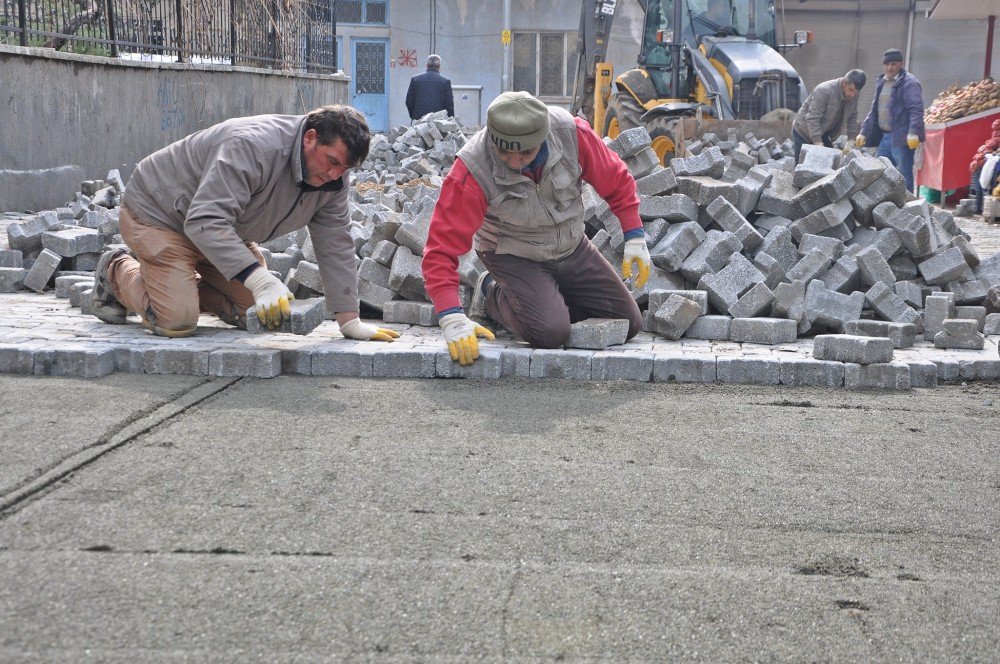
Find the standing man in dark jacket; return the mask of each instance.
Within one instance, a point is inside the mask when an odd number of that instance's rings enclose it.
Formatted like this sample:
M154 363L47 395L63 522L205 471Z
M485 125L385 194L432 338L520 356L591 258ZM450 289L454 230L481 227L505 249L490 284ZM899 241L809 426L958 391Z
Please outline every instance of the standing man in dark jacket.
M794 120L793 127L793 137L795 153L795 160L799 159L801 148L805 142L832 147L834 141L844 132L848 136L855 136L859 130L857 107L859 91L863 88L866 82L866 75L862 70L854 69L841 78L826 81L816 86L803 103ZM853 149L856 141L852 138L848 141L847 149Z
M430 113L446 110L449 117L454 116L454 105L451 81L440 74L441 58L435 54L430 54L427 59L425 72L411 78L406 98L406 105L411 120L417 120Z
M914 187L913 165L915 149L925 140L924 111L921 85L918 79L904 69L902 52L897 49L889 49L884 52L883 62L884 74L879 76L872 106L861 127L861 131L856 140L857 147L862 147L867 143L878 144L877 156L887 156L904 177L908 191L912 192Z
M200 312L212 313L229 324L246 329L246 311L256 304L258 318L271 330L290 318L292 295L283 283L269 272L257 244L308 225L325 290L326 304L346 338L389 341L400 334L360 321L354 246L348 210L348 169L362 162L369 151L370 133L363 115L349 106L333 105L319 108L306 115L264 115L231 119L188 136L140 160L127 185L120 212L120 229L132 255L122 250L106 252L97 262L91 312L105 323L125 324L128 310L140 314L143 326L159 336L184 337L195 333Z

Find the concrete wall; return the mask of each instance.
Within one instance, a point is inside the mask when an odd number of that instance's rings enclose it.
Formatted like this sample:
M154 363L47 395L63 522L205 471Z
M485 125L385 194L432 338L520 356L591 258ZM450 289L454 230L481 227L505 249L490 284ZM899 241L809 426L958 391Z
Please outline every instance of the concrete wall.
M188 134L228 118L267 113L301 114L326 103L347 103L347 76L266 74L254 69L218 66L118 61L114 59L58 53L49 49L0 46L0 68L4 85L4 101L0 110L0 210L40 210L60 206L72 199L82 180L103 178L111 168L118 168L126 180L137 162L148 154Z

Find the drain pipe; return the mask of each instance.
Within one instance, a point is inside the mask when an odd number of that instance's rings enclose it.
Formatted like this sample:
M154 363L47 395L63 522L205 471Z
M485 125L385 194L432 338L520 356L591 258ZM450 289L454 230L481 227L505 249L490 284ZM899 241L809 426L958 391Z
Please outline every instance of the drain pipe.
M911 50L915 17L915 0L911 0L908 15L908 24L905 51L905 56L904 67L906 71L910 71L910 66Z
M509 91L510 87L509 83L511 64L511 53L510 44L504 42L503 47L502 72L501 92ZM511 29L511 0L504 0L504 4L503 9L504 13L503 22L503 30L510 33Z

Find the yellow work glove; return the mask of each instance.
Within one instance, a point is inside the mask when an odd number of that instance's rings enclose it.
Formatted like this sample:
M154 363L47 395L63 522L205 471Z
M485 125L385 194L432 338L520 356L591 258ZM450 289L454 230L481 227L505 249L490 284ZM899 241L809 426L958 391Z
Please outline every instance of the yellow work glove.
M340 325L340 331L347 338L358 340L366 340L391 342L401 334L394 330L386 328L381 328L377 326L363 322L360 318L354 318Z
M478 337L493 340L495 336L492 331L474 322L463 313L456 312L444 316L439 319L439 324L444 333L452 360L457 361L462 365L471 365L479 356Z
M632 277L632 266L634 263L637 267L637 273L635 281L635 287L640 288L645 284L649 276L649 268L651 261L645 238L634 238L626 241L624 247L624 259L622 265L622 272L623 278L627 280Z
M866 141L866 137L862 134L858 134L855 140L856 145L858 149L864 148Z
M282 282L274 276L264 267L256 268L245 280L244 285L253 293L258 317L267 328L272 330L280 328L283 320L290 320L291 316L290 301L294 300L294 296Z
M907 145L911 150L915 150L918 146L920 142L918 136L914 133L909 133L907 136Z

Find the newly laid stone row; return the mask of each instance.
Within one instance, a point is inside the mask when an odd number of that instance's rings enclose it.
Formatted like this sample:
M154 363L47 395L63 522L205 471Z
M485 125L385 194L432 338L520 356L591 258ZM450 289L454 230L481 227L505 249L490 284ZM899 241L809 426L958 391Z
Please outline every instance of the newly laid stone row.
M718 357L665 352L618 353L610 351L561 350L483 347L478 362L466 368L452 361L446 350L382 347L375 350L360 346L301 351L270 349L228 349L198 350L166 346L143 348L92 344L61 347L54 343L52 348L31 348L0 343L0 373L97 377L115 372L268 378L287 373L310 375L388 378L469 378L497 379L507 377L588 380L622 380L648 382L721 383L896 389L936 386L939 366L929 361L864 364L799 358L779 360L749 357ZM1000 361L992 372L1000 376Z

